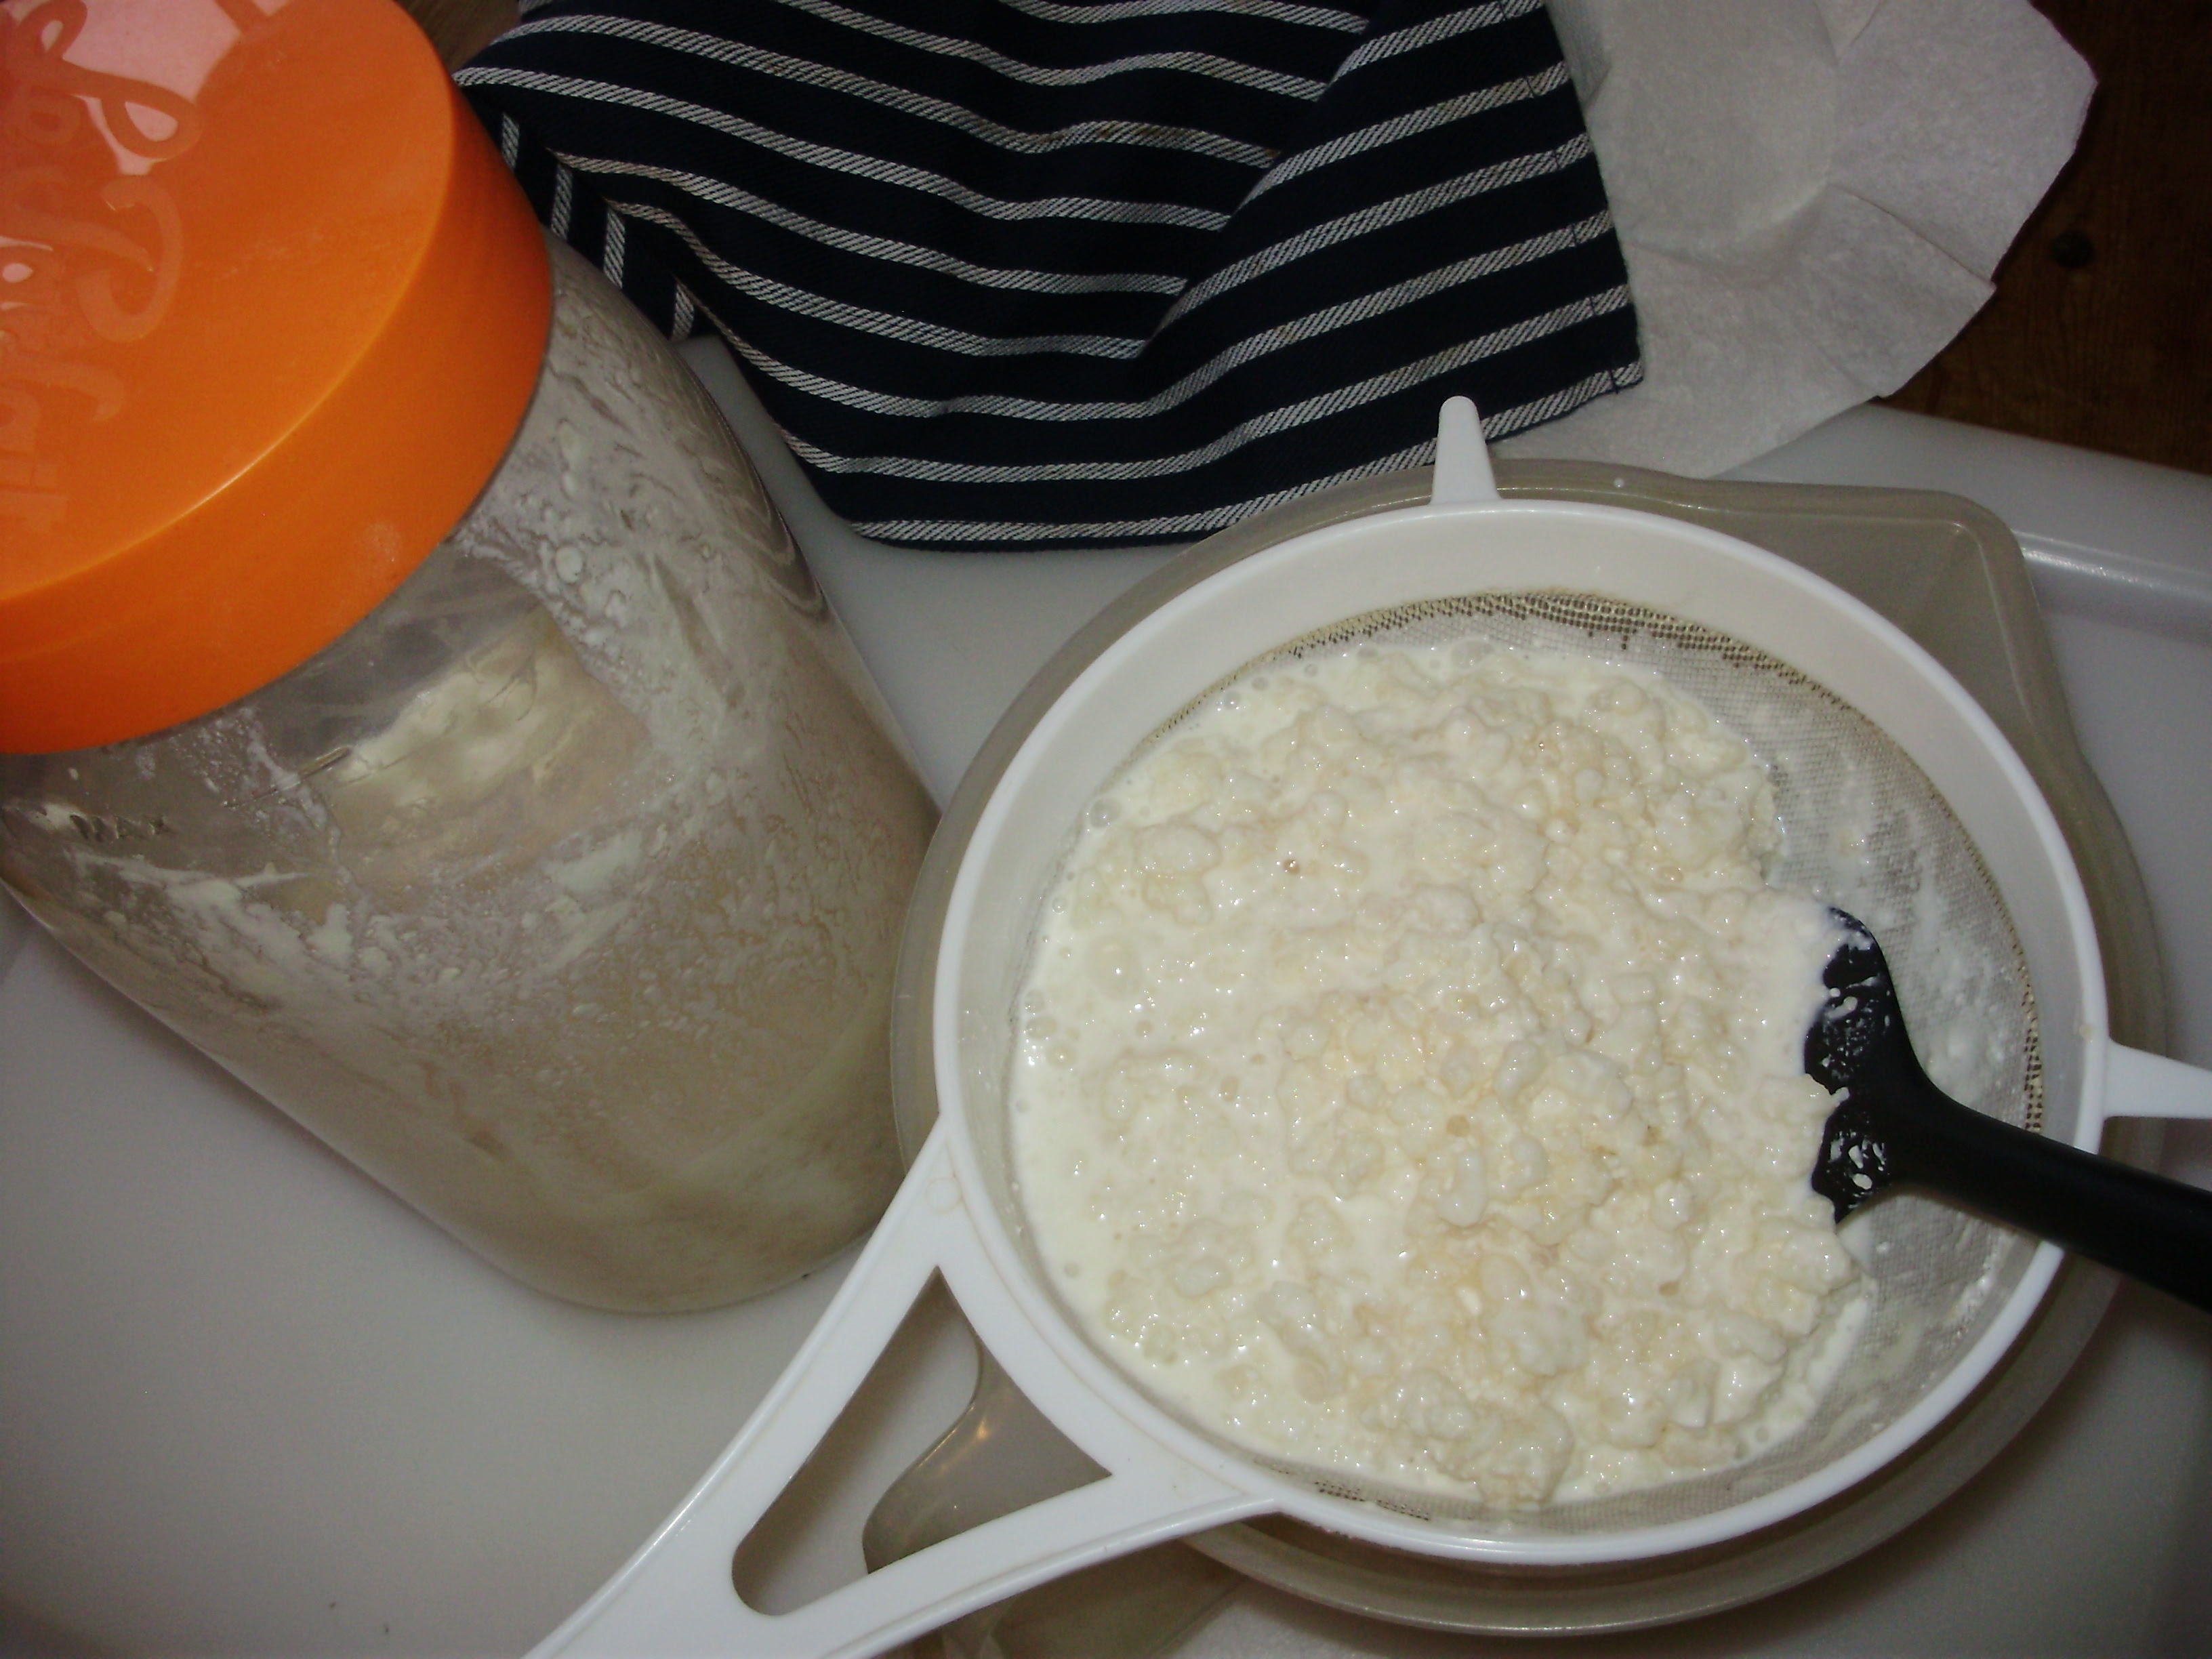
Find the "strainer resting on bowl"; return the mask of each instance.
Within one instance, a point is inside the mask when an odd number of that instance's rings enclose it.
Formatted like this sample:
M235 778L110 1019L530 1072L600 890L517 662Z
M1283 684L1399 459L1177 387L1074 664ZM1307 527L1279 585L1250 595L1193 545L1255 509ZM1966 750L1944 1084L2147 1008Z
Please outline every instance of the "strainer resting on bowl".
M1028 1236L1011 1168L1007 1098L1017 1012L1040 904L1056 878L1079 814L1127 758L1221 682L1261 659L1363 640L1580 651L1662 674L1747 740L1771 772L1787 848L1778 877L1863 917L1883 940L1915 1035L1961 1048L1953 1086L1977 1109L2079 1147L2095 1148L2110 1097L2141 1115L2212 1115L2212 1076L2110 1042L2097 945L2080 883L2051 814L2019 761L1978 707L1917 645L1856 601L1778 557L1696 526L1615 507L1498 499L1472 416L1448 407L1431 502L1321 528L1237 562L1172 594L1105 648L1036 725L982 809L953 885L936 965L933 1033L939 1120L882 1225L786 1375L687 1502L616 1577L541 1647L541 1653L866 1655L1077 1566L1238 1518L1275 1512L1375 1545L1458 1559L1553 1566L1637 1559L1717 1544L1792 1516L1862 1480L1944 1419L2006 1352L2051 1283L2058 1249L1909 1194L1869 1209L1862 1247L1873 1304L1848 1359L1803 1429L1732 1468L1616 1497L1512 1511L1349 1480L1239 1449L1156 1401L1085 1336L1056 1297ZM772 1617L744 1606L732 1586L733 1553L830 1427L931 1278L939 1275L1013 1382L1106 1475L895 1562L799 1609Z

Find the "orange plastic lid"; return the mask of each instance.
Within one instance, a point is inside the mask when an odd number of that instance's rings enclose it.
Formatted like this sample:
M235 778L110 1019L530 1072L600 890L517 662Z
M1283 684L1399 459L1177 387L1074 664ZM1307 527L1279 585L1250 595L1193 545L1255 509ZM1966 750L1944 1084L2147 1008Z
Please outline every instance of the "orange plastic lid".
M397 587L466 511L499 465L535 387L551 309L547 253L526 202L416 26L392 0L5 0L0 6L0 752L66 750L145 734L216 709L281 676L343 634Z

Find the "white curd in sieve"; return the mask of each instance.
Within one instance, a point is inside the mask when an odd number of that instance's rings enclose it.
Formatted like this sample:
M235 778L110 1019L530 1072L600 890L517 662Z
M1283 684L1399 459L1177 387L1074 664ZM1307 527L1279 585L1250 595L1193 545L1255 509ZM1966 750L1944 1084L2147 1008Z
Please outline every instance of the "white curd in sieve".
M1142 750L1090 808L1043 910L1023 995L1012 1093L1017 1180L1039 1255L1080 1324L1156 1395L1249 1449L1350 1480L1516 1506L1632 1490L1743 1460L1803 1422L1846 1350L1862 1307L1828 1208L1807 1186L1829 1098L1802 1070L1802 1044L1834 935L1822 905L1766 881L1780 842L1768 777L1744 743L1656 676L1577 656L1367 645L1261 664Z

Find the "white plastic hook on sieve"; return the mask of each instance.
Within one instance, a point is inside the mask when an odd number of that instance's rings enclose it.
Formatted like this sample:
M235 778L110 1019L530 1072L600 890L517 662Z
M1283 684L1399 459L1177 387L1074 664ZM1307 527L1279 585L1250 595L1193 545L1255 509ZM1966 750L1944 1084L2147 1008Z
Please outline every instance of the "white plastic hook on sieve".
M2103 1034L2103 988L2087 908L2055 825L2018 762L1966 694L1890 626L1786 562L1706 532L1613 509L1498 501L1472 409L1446 409L1432 502L1298 537L1206 578L1131 629L1073 683L1018 750L976 826L947 912L934 1009L940 1119L889 1214L791 1369L694 1492L623 1570L539 1649L540 1654L860 1656L880 1650L974 1608L1098 1559L1246 1516L1276 1510L1370 1541L1440 1556L1553 1563L1630 1559L1714 1542L1784 1517L1846 1487L1917 1438L1978 1382L2031 1314L2058 1259L2043 1246L1981 1335L1899 1419L1808 1479L1698 1519L1585 1537L1522 1537L1395 1512L1329 1493L1206 1437L1162 1410L1074 1330L1028 1255L1004 1155L1002 1095L1012 1019L1036 902L1079 806L1151 731L1209 684L1294 636L1379 605L1491 589L1609 592L1750 641L1834 689L1901 742L1959 809L2017 922L2050 1042L2045 1072L2072 1111L2070 1139L2094 1146L2106 1097L2140 1115L2212 1116L2212 1075L2109 1043ZM1104 1470L1105 1479L937 1544L789 1613L767 1615L743 1604L731 1577L736 1549L832 1425L933 1273L940 1274L980 1338L1036 1407Z

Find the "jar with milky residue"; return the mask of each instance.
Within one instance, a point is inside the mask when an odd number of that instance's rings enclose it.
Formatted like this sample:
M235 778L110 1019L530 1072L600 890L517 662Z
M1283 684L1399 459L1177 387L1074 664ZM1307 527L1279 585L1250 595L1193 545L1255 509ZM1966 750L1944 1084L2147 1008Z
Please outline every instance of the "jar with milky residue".
M514 446L474 507L393 594L333 644L257 693L152 736L67 752L0 757L0 872L54 934L99 972L423 1212L520 1279L578 1302L632 1310L706 1307L771 1288L815 1265L872 1223L897 1180L885 1050L896 939L933 816L909 769L870 712L865 684L759 484L690 374L598 274L556 247L553 324L538 386Z
M708 1307L768 1290L817 1265L874 1222L900 1172L889 1098L888 1024L897 934L934 816L757 478L697 381L603 274L545 236L490 138L405 14L380 0L299 0L257 12L78 0L25 14L26 80L5 161L41 191L0 331L45 367L0 389L0 445L33 489L0 493L0 877L64 946L409 1204L520 1280L579 1303L638 1311Z

